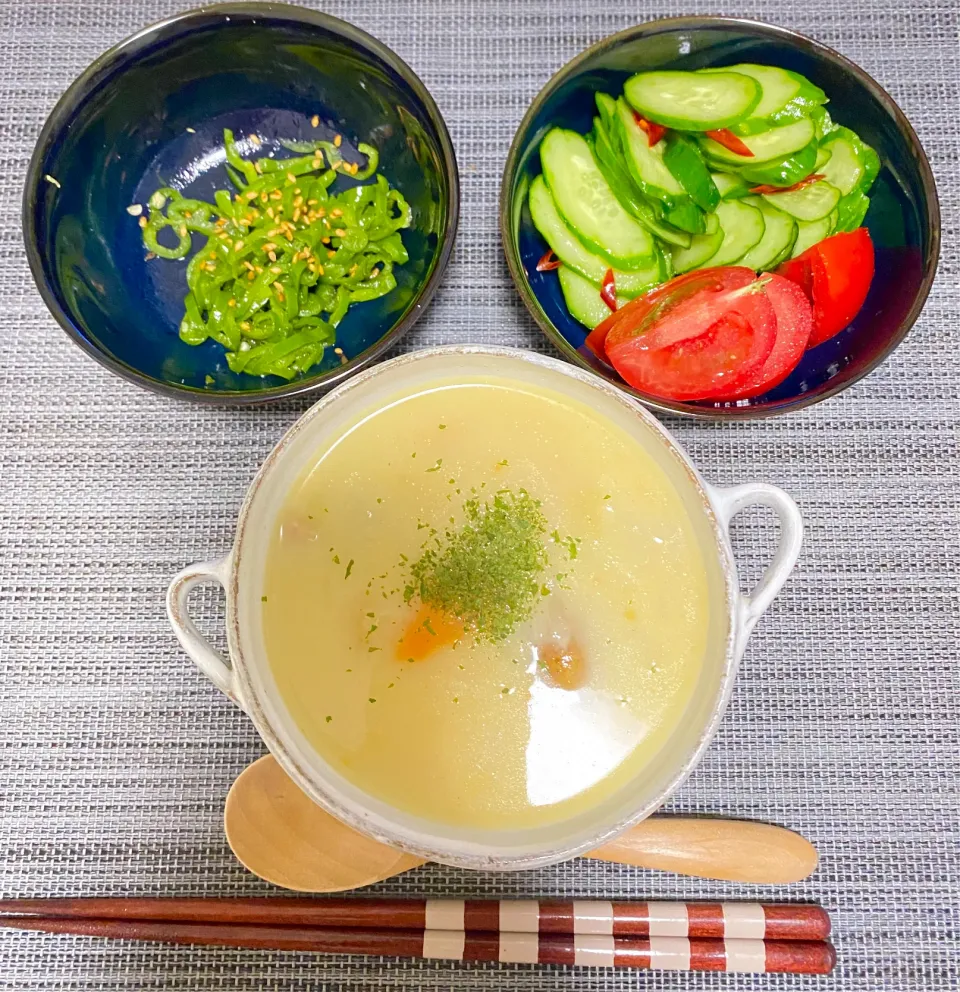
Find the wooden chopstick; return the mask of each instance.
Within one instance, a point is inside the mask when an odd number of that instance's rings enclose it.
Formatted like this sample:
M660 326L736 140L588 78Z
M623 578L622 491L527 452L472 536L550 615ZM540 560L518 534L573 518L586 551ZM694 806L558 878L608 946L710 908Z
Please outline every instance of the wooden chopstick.
M286 926L541 933L546 934L604 933L625 937L667 936L780 940L824 940L830 934L830 918L822 907L810 904L716 903L569 901L343 899L269 898L107 898L0 900L0 913L54 917L115 919Z
M345 954L386 955L450 960L579 965L675 970L811 974L829 974L835 963L835 949L825 941L782 941L747 939L693 939L675 936L640 938L598 934L501 933L441 930L373 929L251 925L236 923L200 923L177 920L147 920L36 916L0 916L0 927L54 933L196 945Z

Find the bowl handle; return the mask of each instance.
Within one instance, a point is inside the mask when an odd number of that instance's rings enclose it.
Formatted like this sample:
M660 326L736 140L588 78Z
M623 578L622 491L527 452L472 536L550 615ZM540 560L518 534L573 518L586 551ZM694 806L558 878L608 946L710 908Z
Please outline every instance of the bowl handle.
M171 582L167 594L167 609L169 620L180 643L189 656L204 674L237 705L243 708L236 687L234 673L228 662L202 635L189 614L187 602L190 591L196 586L205 583L216 582L225 588L230 565L230 555L221 559L193 564L177 574Z
M720 521L729 539L729 526L734 516L748 505L767 505L777 513L780 523L780 539L774 558L753 590L739 596L737 655L738 659L757 621L772 603L794 567L799 556L803 537L803 520L799 509L791 497L777 487L760 483L749 483L731 487L710 487L710 494Z

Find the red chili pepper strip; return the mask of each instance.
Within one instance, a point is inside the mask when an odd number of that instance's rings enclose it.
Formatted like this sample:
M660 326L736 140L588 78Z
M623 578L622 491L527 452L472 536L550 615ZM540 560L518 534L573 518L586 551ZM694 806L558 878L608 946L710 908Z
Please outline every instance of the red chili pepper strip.
M539 260L536 266L536 271L541 272L551 271L560 267L562 263L559 259L555 257L553 250L548 250Z
M725 128L723 129L705 131L706 135L714 140L730 151L736 154L747 157L755 157L753 152L749 148L743 141L729 130Z
M634 118L639 127L647 134L649 147L655 146L666 134L667 128L659 124L649 121L634 111Z
M600 296L602 300L612 312L616 312L618 307L616 295L616 290L614 273L612 268L608 268L605 273L602 283L600 292Z
M757 186L751 188L750 192L756 194L772 194L789 192L798 190L826 178L825 174L813 174L788 187L780 187L766 184Z

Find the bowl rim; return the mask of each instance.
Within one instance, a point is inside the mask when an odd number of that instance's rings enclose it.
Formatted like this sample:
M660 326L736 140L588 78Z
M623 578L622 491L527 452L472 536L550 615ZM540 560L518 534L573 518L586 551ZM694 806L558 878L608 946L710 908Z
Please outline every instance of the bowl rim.
M219 406L250 406L327 390L374 362L414 325L433 298L446 271L458 232L460 208L460 178L454 147L441 111L421 79L400 56L361 28L329 14L298 5L267 0L241 0L237 2L214 3L179 13L143 27L100 54L66 89L51 110L39 134L28 165L21 206L21 231L32 277L46 307L73 342L105 368L153 392ZM409 311L372 345L343 364L313 377L257 391L214 391L157 379L108 354L85 337L58 300L46 274L35 223L35 212L43 179L42 168L53 142L71 118L122 57L138 54L153 44L181 33L195 21L206 21L219 14L228 20L232 15L278 19L323 28L379 58L399 75L425 108L427 118L437 133L443 170L447 178L446 224L433 272L421 286Z
M792 413L832 397L870 374L894 352L914 325L924 307L936 275L941 247L941 216L939 198L931 166L914 128L896 102L873 77L841 53L799 32L747 18L693 15L649 20L602 38L569 60L547 80L532 101L514 134L502 174L499 202L499 227L502 247L512 281L530 315L547 338L571 362L623 390L648 407L661 413L701 420L732 421L767 418ZM738 29L756 36L776 39L790 44L806 52L827 58L851 75L870 92L888 114L907 143L919 170L928 231L923 247L925 258L920 286L913 303L886 347L855 375L815 393L802 394L780 406L764 408L750 406L711 408L651 396L600 374L571 345L542 310L519 261L510 229L512 192L519 162L521 139L544 103L564 81L579 71L582 65L601 53L641 37L692 29Z

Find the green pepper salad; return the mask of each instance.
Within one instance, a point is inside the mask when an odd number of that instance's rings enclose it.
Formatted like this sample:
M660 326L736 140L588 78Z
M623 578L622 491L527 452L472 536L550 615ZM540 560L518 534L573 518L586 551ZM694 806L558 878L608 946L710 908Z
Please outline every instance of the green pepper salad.
M212 338L225 348L227 365L233 372L292 379L312 368L335 343L336 329L351 304L380 298L396 287L393 267L409 259L399 232L411 224L410 204L383 177L334 193L330 190L339 174L358 180L373 179L378 169L377 149L362 143L357 146L366 163L348 162L341 153L342 140L282 143L299 157L243 159L231 130L223 131L228 173L236 190L217 190L213 203L187 198L171 187L159 188L148 200L149 213L139 218L148 257L183 259L191 253L194 231L207 239L187 262L187 292L179 337L193 346ZM258 147L260 140L251 134L249 142Z

